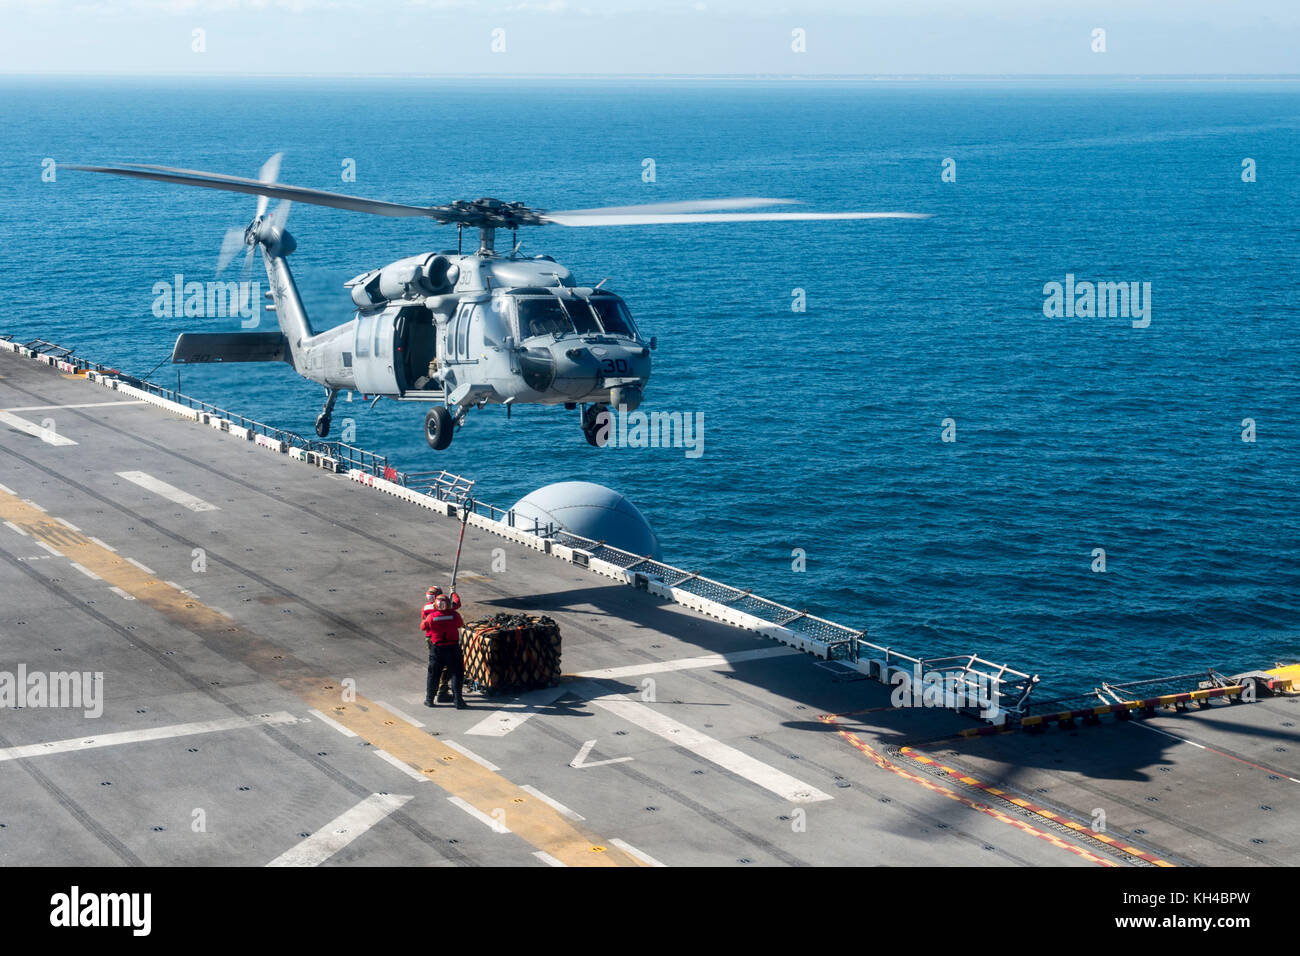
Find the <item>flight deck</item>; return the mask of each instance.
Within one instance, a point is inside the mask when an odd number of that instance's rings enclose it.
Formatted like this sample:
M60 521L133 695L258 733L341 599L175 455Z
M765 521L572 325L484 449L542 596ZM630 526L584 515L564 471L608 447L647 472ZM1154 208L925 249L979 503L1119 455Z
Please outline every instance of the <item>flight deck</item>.
M0 660L26 705L0 709L0 865L274 865L737 866L880 865L1100 866L1291 865L1300 842L1300 698L1263 685L1253 701L1228 684L1218 692L1104 714L1044 719L1033 701L1002 726L941 707L893 707L890 687L809 640L784 641L717 615L652 574L623 573L559 538L545 542L492 511L468 523L459 583L466 621L512 611L551 616L563 631L563 681L516 697L467 694L470 710L423 707L426 649L417 621L426 585L446 582L465 501L416 493L385 477L385 468L341 459L210 414L188 415L121 377L11 343L0 354ZM31 675L74 675L103 680L73 708L31 694Z

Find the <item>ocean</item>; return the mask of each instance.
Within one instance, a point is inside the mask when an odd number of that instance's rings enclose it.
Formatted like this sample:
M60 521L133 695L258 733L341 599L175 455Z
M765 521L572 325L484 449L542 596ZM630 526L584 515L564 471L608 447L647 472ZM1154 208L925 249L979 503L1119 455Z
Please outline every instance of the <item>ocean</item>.
M551 253L588 284L602 280L626 298L641 329L659 339L644 409L702 416L704 453L692 458L681 448L590 448L572 411L535 407L475 411L446 453L425 446L420 405L340 403L334 426L353 418L357 445L387 454L400 470L448 469L476 479L475 496L502 507L553 480L596 480L624 494L651 520L668 561L868 632L872 640L915 654L976 653L1043 676L1042 697L1116 681L1207 669L1248 669L1300 656L1300 556L1296 258L1300 231L1300 84L1282 81L1095 80L1021 81L72 79L0 79L2 332L74 346L80 354L174 386L176 369L164 363L180 330L238 329L239 319L155 317L155 282L212 279L223 232L252 218L253 198L62 171L46 182L47 162L152 163L252 176L272 152L285 151L282 182L427 205L488 195L551 209L745 195L801 198L813 210L899 210L932 213L931 219L521 231L524 254ZM317 329L352 317L344 280L402 256L455 246L455 229L295 204L288 224L300 246L290 261ZM184 392L308 435L323 393L282 366L185 367ZM1052 309L1052 282L1081 296L1084 283L1123 283L1143 304L1138 317L1111 309Z

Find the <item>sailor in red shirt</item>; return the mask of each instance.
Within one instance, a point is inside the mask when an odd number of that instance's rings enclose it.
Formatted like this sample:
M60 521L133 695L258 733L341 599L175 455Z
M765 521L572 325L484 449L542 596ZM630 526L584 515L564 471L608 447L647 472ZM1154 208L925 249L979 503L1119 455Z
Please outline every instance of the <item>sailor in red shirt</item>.
M427 674L425 706L435 707L434 693L443 674L449 670L455 706L458 710L467 708L462 695L462 686L464 670L459 634L463 621L459 613L452 606L452 600L443 594L433 595L432 608L422 614L422 624L429 643L429 661Z
M434 602L436 597L444 593L438 585L432 585L426 590L425 601L421 614L421 628L427 633L426 618L434 613L435 607ZM437 687L435 700L439 703L448 703L454 701L450 686L451 671L448 667L442 671ZM454 591L450 594L452 610L459 610L461 603L460 595Z

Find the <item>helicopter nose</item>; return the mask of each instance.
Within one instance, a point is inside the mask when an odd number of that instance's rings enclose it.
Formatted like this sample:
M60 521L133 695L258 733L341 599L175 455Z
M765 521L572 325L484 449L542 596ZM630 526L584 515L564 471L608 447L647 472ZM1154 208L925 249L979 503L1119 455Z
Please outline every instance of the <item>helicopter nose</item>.
M581 398L597 387L601 376L600 362L588 349L581 347L563 347L564 343L558 343L558 347L553 350L554 364L556 371L555 388L569 398Z

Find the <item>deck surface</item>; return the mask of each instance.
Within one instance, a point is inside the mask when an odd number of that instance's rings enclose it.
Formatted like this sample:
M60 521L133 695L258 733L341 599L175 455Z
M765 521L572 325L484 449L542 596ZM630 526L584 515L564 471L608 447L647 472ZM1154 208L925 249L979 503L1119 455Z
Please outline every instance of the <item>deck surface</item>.
M457 522L22 357L0 354L0 672L103 672L102 716L65 706L0 709L0 865L761 865L1013 865L1292 864L1300 825L1300 702L1277 698L1075 729L959 738L973 721L941 710L892 709L887 689L869 681L839 682L812 658L486 532L468 530L461 579L467 621L503 610L550 614L562 626L564 684L517 699L470 696L470 710L422 707L426 654L416 623L425 585L446 576L459 528Z

